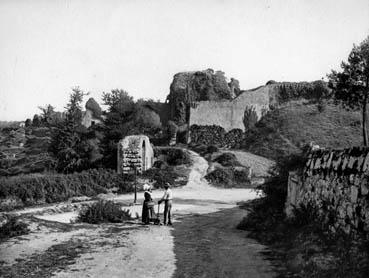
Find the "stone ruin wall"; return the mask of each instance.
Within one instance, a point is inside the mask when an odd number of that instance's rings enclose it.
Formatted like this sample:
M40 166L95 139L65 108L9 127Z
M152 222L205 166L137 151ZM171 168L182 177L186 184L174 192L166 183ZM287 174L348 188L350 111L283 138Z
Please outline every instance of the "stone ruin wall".
M132 172L135 168L137 169L137 173L142 173L142 163L141 150L139 149L121 149L121 155L120 153L121 160L119 164L120 169L120 173L127 174L132 174Z
M140 138L140 136L129 136L121 140L118 144L118 163L117 167L118 173L122 174L132 174L135 168L137 171L137 173L141 173L146 170L152 167L154 157L154 153L149 140L146 136L141 136L145 138ZM146 145L145 157L142 157L142 145L144 141ZM146 163L145 169L143 169L143 159Z
M329 224L330 229L334 232L341 230L347 233L364 233L368 234L369 228L369 148L352 148L343 150L317 150L310 153L304 170L302 176L295 173L290 173L286 206L286 212L288 216L292 215L293 206L310 203L318 207L320 215L324 216L325 221Z
M259 119L269 110L269 94L270 86L264 86L256 90L246 91L234 99L229 101L228 100L218 101L200 101L190 108L190 116L189 125L208 126L216 125L224 128L226 132L227 132L233 129L240 129L245 131L245 127L243 121L245 110L248 108L253 107Z

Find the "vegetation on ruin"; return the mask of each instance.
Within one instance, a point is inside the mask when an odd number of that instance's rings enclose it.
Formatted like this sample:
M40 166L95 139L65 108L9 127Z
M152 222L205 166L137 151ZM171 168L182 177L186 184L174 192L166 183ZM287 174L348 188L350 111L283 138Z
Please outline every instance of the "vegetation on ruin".
M347 111L332 103L327 103L325 110L319 113L316 104L311 104L300 102L291 102L285 106L268 112L253 128L245 133L245 138L242 143L242 149L268 158L275 159L292 154L297 154L301 152L303 146L312 142L322 147L335 148L343 148L357 145L361 145L361 128L360 113L356 111Z

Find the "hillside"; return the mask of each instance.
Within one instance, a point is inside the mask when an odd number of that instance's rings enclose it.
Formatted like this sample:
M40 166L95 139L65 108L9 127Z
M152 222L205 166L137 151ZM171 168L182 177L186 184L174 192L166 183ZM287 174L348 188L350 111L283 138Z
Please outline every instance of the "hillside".
M285 106L271 111L259 121L255 127L246 133L245 140L243 141L242 148L253 153L270 158L275 159L283 155L299 152L304 145L308 144L312 141L322 147L331 148L340 148L362 144L361 123L361 117L359 112L350 112L332 104L327 105L326 109L320 113L315 105L311 104L303 104L300 102L290 102Z
M52 168L53 160L47 151L51 140L51 133L50 129L43 127L27 127L29 128L5 129L0 129L0 176L7 176L39 172Z

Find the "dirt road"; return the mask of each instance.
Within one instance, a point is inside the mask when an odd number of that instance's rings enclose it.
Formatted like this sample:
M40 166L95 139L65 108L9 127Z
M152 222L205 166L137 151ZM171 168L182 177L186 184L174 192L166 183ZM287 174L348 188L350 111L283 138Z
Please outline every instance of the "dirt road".
M32 222L32 233L23 237L10 240L0 245L0 257L3 262L0 272L0 277L147 277L275 277L270 261L264 260L260 252L265 248L247 237L245 233L234 228L246 213L236 206L236 202L256 198L256 192L249 189L220 189L209 186L202 178L205 174L208 166L204 159L192 153L194 164L187 187L172 190L175 195L173 211L174 215L174 227L154 226L143 226L137 223L92 225L67 223L76 213L37 216L28 220ZM121 195L113 199L119 201L131 200L132 195ZM141 206L129 207L133 215L141 210ZM161 197L162 191L154 191L154 197Z

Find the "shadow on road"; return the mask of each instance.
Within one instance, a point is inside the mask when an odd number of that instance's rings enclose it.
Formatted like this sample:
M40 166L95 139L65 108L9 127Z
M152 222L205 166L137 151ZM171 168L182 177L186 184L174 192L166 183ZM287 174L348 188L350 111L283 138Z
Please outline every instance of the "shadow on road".
M183 217L180 222L176 222L172 234L174 238L174 250L176 258L176 270L174 276L178 278L207 277L256 277L260 278L277 276L270 261L266 260L262 257L261 252L265 251L265 247L261 245L254 240L246 237L246 232L238 230L235 227L246 213L245 211L238 208L226 209L213 213L197 215L188 215Z

